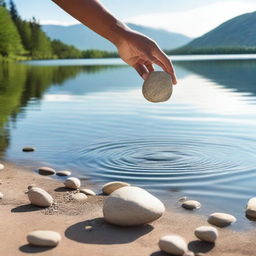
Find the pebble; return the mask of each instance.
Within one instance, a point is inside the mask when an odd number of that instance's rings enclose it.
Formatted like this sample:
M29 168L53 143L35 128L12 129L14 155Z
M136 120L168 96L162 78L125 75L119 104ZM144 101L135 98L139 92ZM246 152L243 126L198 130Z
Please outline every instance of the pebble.
M36 246L40 246L53 247L57 246L61 239L61 238L60 234L54 231L42 230L37 230L39 231L34 231L28 234L27 236L27 240L29 244Z
M155 103L162 102L166 101L171 97L173 88L172 89L172 85L171 76L165 72L161 71L155 71L150 73L148 77L145 81L142 88L142 92L144 97L149 101Z
M4 165L0 163L0 170L4 169Z
M81 184L80 180L79 179L74 177L71 177L67 179L64 183L65 186L72 189L76 189L80 188Z
M29 147L25 147L21 150L24 152L32 152L36 150L34 149L36 148L32 147L27 146Z
M53 168L47 167L40 167L38 170L39 174L44 175L54 175L55 174L55 170Z
M71 172L67 170L60 170L62 171L58 171L56 174L56 175L61 176L70 176L71 174Z
M71 196L73 200L80 201L86 200L88 197L83 193L74 193L76 194L72 194L72 196Z
M31 203L31 204L42 207L48 207L52 205L54 200L53 199L51 195L49 193L42 189L37 187L32 187L28 192L27 194L29 199Z
M109 182L103 185L102 190L104 194L108 195L112 193L113 192L118 189L126 186L130 186L131 185L125 182L117 181L112 181L114 182Z
M208 222L213 225L220 227L225 227L229 225L234 222L236 222L236 218L233 216L229 214L223 213L214 213L210 215L208 219Z
M181 206L186 209L192 210L194 209L198 209L202 206L201 205L198 201L194 200L187 200L183 202Z
M246 209L246 215L252 218L256 218L256 197L254 197L250 199L247 204Z
M36 184L31 184L29 185L28 185L27 189L29 190L34 187L36 187Z
M165 210L164 204L157 198L142 188L130 186L127 186L120 188L112 193L110 195L105 201L103 207L103 214L106 221L112 224L123 226L131 226L140 225L144 224L149 223L161 217Z
M3 199L4 196L2 192L0 192L0 199Z
M90 189L87 189L83 188L85 189L80 189L80 193L84 193L86 195L94 196L97 194L95 192Z
M160 239L158 244L160 249L165 252L174 255L184 255L188 250L188 246L186 242L181 236L175 235L166 235Z
M218 231L215 227L209 226L201 226L197 228L196 228L194 232L195 236L201 240L204 241L208 242L213 243L217 240L218 236Z
M187 200L188 198L185 196L180 198L179 197L178 202L183 202Z
M92 231L93 230L93 226L89 225L87 225L86 227L85 225L85 230L88 231Z

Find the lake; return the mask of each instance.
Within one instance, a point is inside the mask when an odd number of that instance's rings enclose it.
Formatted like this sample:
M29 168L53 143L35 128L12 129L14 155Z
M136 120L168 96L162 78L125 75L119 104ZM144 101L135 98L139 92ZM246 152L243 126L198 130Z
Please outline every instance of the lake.
M0 73L0 158L27 166L34 169L44 164L58 169L68 169L81 178L87 178L99 188L101 184L109 181L120 180L144 187L163 198L168 206L178 209L178 205L174 203L181 195L200 201L203 206L199 213L208 214L214 211L231 213L239 219L236 227L250 228L255 226L254 222L247 220L243 213L248 199L256 195L256 61L255 55L243 56L182 56L173 58L179 84L175 86L171 99L167 103L154 104L146 101L142 96L141 89L143 81L132 69L117 59L32 61L24 63L13 63L1 64ZM35 146L37 150L32 153L24 153L21 149L26 145Z

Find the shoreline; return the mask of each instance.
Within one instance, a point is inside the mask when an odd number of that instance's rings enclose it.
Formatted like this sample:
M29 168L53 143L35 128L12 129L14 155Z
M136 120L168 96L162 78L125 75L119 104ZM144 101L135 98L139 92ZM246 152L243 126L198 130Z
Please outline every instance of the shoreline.
M183 236L189 244L190 251L206 253L204 255L225 256L229 256L254 255L254 248L256 231L254 230L239 232L225 228L218 228L220 236L215 245L200 242L194 235L194 229L202 225L208 225L205 216L201 216L197 214L188 214L167 210L165 214L158 220L151 224L138 227L131 227L127 228L115 226L105 223L102 213L102 207L105 196L99 195L95 196L91 196L83 203L70 200L69 191L63 188L64 186L59 180L37 174L23 167L7 162L2 162L6 168L0 171L0 192L4 193L4 198L0 202L0 215L1 219L0 228L0 241L2 241L0 251L0 255L22 255L36 253L39 255L68 255L77 256L81 255L104 256L138 256L148 255L153 256L161 256L168 255L159 251L158 244L159 237L169 234L177 234ZM62 237L60 244L55 248L38 248L27 245L26 236L29 232L39 229L44 230L53 230L60 233ZM25 192L28 185L33 183L49 192L57 202L56 206L44 209L30 205ZM93 186L86 184L83 179L82 187L93 189ZM92 226L92 229L85 229L85 226Z

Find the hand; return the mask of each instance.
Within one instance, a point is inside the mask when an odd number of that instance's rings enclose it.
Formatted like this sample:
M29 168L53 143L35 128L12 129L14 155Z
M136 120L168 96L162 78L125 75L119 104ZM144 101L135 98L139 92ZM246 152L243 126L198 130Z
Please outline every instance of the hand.
M124 38L118 46L117 44L118 51L121 58L128 64L136 69L136 70L144 80L148 77L149 73L155 70L153 64L156 64L162 68L165 72L169 73L172 79L172 84L177 84L177 82L173 66L169 58L159 47L154 41L144 35L139 33L135 31L129 30L124 37Z

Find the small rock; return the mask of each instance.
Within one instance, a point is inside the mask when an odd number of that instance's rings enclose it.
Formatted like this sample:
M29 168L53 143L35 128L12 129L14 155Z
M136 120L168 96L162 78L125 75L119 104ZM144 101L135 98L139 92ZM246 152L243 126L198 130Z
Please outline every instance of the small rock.
M74 193L76 194L72 194L71 197L73 200L80 201L86 200L88 197L83 193Z
M39 231L34 231L28 234L27 236L27 240L29 244L36 246L40 246L53 247L57 246L61 239L61 238L60 234L54 231L42 230L37 230Z
M21 150L24 152L31 152L35 151L35 148L33 147L26 146L28 147L25 147Z
M34 187L36 187L36 184L31 184L29 185L28 185L27 189L29 190Z
M54 200L53 199L51 195L49 193L42 189L37 187L32 187L28 192L27 194L29 199L31 203L31 204L42 207L48 207L52 205Z
M129 186L131 185L125 182L117 181L112 181L114 182L109 182L103 185L102 190L104 194L108 195L115 191L116 190L122 187Z
M2 192L0 192L0 199L3 199L4 196Z
M254 197L250 199L247 204L246 209L246 215L252 218L256 218L256 197Z
M64 183L65 186L72 189L76 189L80 188L81 184L80 180L79 179L74 177L71 177L67 179Z
M148 101L156 103L161 102L167 101L171 96L172 94L172 85L171 76L165 72L161 71L155 71L150 73L148 77L145 81L143 85L142 90L143 95Z
M196 237L203 241L214 243L217 240L218 236L218 230L215 228L211 226L201 226L197 228L196 227L195 232L194 231Z
M4 169L4 165L0 163L0 170Z
M70 176L71 174L71 172L67 170L60 170L62 171L58 171L56 174L56 175L61 176Z
M159 248L163 251L167 253L169 253L173 255L184 255L188 250L188 246L186 242L181 236L175 235L169 235L162 237L159 241Z
M194 209L198 209L202 206L201 205L198 201L192 200L187 200L183 202L181 206L186 209L192 210Z
M85 193L83 194L88 195L94 196L97 194L95 192L89 189L85 189L84 187L84 189L80 189L80 193Z
M93 230L93 226L89 225L87 225L86 227L85 225L85 230L88 231L92 231Z
M38 170L39 174L44 175L54 175L55 174L55 170L53 168L47 167L40 167Z
M105 201L103 207L103 214L106 221L112 224L123 226L131 226L140 225L144 224L149 223L161 217L165 210L163 203L157 198L142 188L129 186L125 186L114 191Z
M224 227L229 225L234 222L236 222L236 218L233 216L229 214L223 213L214 213L210 215L208 219L208 222L213 225L220 227Z

